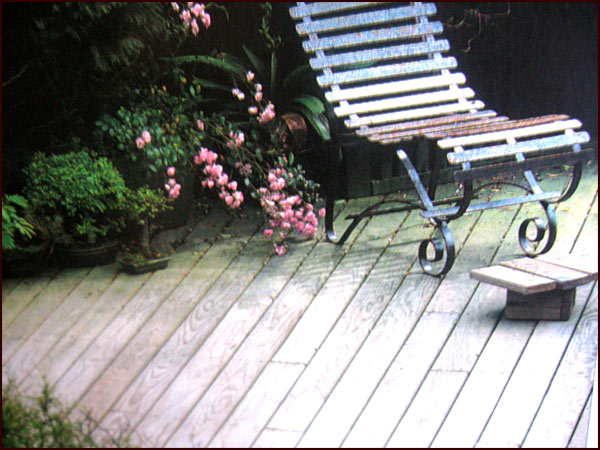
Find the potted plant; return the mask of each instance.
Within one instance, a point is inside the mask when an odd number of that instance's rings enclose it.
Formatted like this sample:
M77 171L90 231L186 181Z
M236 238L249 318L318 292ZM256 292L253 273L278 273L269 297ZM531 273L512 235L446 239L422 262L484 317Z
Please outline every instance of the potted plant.
M125 246L123 253L119 260L120 266L122 270L129 273L136 274L166 268L169 260L169 256L158 250L151 247L150 240L152 229L152 221L158 214L166 211L171 208L169 199L160 194L159 191L153 190L146 186L131 191L128 198L129 214L128 216L137 231L135 241Z
M110 263L114 260L118 251L117 235L124 227L127 210L127 196L128 190L121 175L108 159L87 151L82 151L50 156L38 152L25 170L26 197L34 214L49 231L52 244L56 246L56 257L69 266L84 266Z

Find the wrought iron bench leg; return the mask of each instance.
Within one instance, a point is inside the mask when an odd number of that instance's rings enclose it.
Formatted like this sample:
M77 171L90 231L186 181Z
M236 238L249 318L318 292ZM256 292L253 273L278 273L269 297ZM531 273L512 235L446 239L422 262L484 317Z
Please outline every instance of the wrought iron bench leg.
M428 275L439 276L446 274L452 268L455 258L455 248L453 236L449 228L447 220L430 219L435 228L434 236L420 243L418 253L419 262L422 268ZM412 163L404 151L400 150L396 153L404 166L416 190L418 196L421 202L421 209L432 211L435 207L416 170ZM442 261L445 255L445 260L441 268L435 268L431 263ZM429 256L429 247L431 244L433 248L433 256Z

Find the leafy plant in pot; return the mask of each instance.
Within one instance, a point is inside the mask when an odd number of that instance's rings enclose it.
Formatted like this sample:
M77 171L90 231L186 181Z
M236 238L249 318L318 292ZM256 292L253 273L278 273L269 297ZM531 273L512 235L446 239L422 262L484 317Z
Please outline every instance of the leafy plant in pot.
M157 191L145 186L130 192L128 201L129 205L129 217L137 231L137 235L136 240L125 247L119 261L121 269L129 273L141 273L166 268L169 260L169 256L158 250L151 247L150 240L152 229L152 221L158 214L171 209L170 200L162 195Z
M2 202L2 244L3 276L14 277L32 274L40 268L44 248L41 230L31 215L28 202L22 195L3 195Z
M111 263L115 258L118 251L118 235L124 228L126 214L128 209L127 198L128 190L120 173L107 158L99 157L92 152L82 151L49 156L38 152L25 170L26 197L34 214L49 232L52 245L56 250L54 254L61 264L72 266L85 266Z

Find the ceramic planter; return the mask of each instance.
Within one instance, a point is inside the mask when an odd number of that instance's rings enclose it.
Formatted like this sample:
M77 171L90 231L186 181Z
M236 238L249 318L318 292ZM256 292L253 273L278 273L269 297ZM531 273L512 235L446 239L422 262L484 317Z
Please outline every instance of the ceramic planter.
M163 257L150 260L146 260L142 262L138 263L133 263L121 261L119 262L121 270L127 273L134 274L140 274L152 271L166 268L171 257Z
M119 241L108 241L110 242L84 248L67 247L63 248L57 248L56 255L58 262L62 265L70 267L86 267L109 264L115 261L119 248Z

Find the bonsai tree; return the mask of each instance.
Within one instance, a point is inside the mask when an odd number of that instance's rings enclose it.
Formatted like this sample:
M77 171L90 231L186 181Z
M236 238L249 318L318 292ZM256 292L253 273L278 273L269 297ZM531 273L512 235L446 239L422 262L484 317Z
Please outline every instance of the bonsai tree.
M52 234L53 241L60 245L70 247L83 247L102 243L114 238L124 227L128 206L126 201L128 190L121 175L108 159L83 151L50 156L37 152L31 163L25 170L26 197L31 207L32 211Z
M142 264L147 261L162 257L159 252L152 248L150 244L150 239L152 228L152 221L159 214L166 211L171 208L170 199L161 194L159 190L153 190L146 186L144 186L134 191L130 191L128 195L128 217L137 230L135 243L126 247L125 253L121 259L122 263L133 265Z

